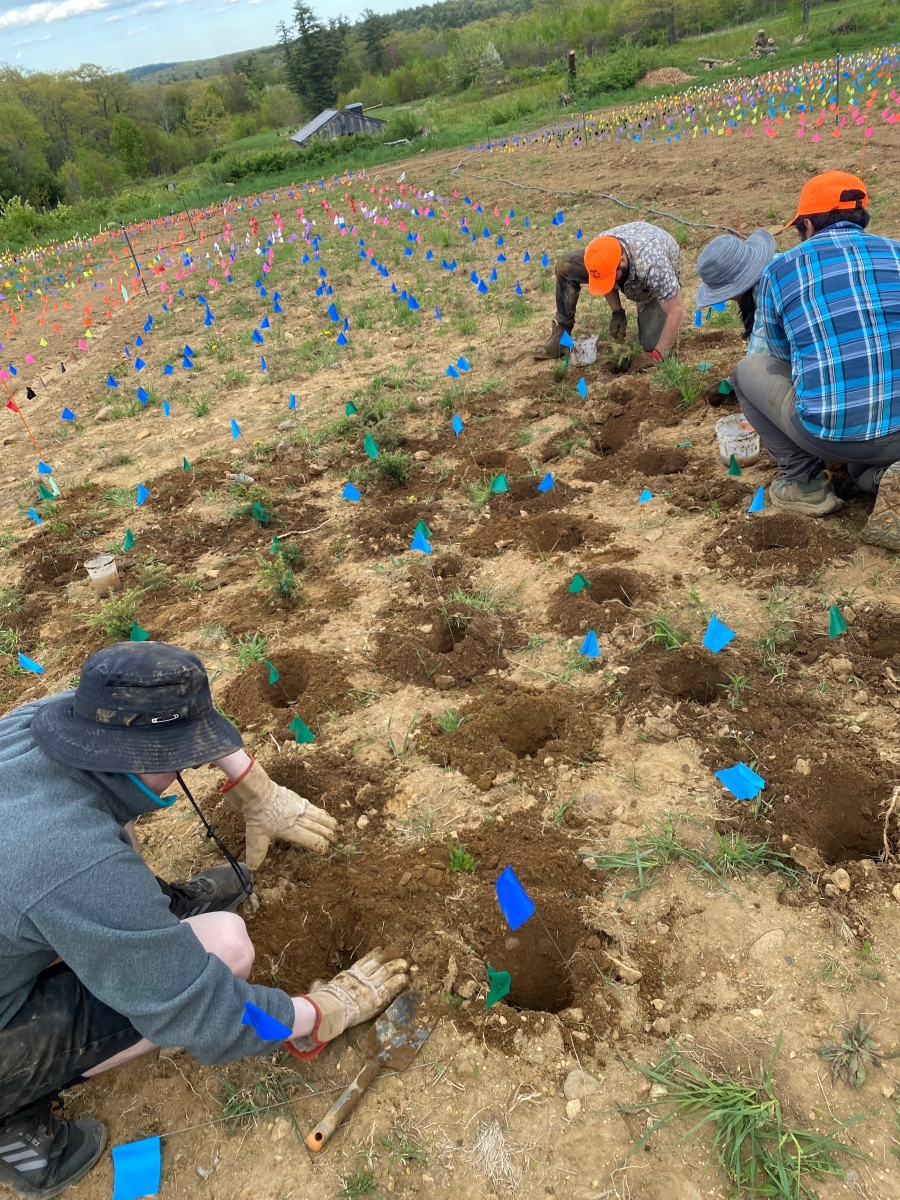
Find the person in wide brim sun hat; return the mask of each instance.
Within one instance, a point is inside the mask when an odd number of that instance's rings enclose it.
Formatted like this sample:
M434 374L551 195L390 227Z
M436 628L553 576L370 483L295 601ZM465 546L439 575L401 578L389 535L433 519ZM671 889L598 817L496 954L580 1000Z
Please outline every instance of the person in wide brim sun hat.
M752 290L758 283L762 273L777 252L774 239L767 229L757 229L747 240L730 233L717 236L702 249L697 261L697 269L702 281L696 292L696 307L701 308L734 300Z

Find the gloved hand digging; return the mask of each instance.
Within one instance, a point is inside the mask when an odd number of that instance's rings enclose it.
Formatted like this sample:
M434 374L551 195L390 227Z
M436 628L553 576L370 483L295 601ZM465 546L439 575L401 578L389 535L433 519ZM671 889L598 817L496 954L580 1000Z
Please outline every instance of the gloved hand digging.
M316 1058L326 1044L345 1030L379 1015L395 997L409 985L408 964L395 946L384 949L377 947L328 983L314 985L313 990L304 997L318 1012L317 1022L309 1035L292 1039L287 1045L297 1056L306 1059Z
M609 327L609 334L613 341L620 344L626 340L627 330L627 315L624 309L620 309L612 312Z
M656 351L648 353L642 353L636 356L632 361L628 369L630 373L640 373L651 369L656 366L662 361L661 357Z
M256 871L263 862L273 837L325 854L336 839L337 821L327 813L294 792L275 783L256 760L251 758L251 765L241 777L225 785L222 790L231 805L244 815L246 843L245 861L250 871Z

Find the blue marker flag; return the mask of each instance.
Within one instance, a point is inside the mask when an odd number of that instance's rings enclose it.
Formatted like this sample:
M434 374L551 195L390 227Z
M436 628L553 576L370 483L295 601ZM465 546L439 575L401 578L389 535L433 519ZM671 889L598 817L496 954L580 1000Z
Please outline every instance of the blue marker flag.
M764 489L761 485L757 491L748 509L748 513L754 513L763 511L765 506Z
M653 499L653 493L648 489L644 489L639 497L639 503L644 504L648 502Z
M139 357L135 359L134 365L136 371L140 371L145 368L146 363Z
M150 495L150 492L143 484L139 483L137 487L136 500L136 506L141 506Z
M114 1170L114 1185L113 1200L138 1200L142 1197L156 1196L159 1191L161 1176L161 1160L160 1137L157 1136L111 1148Z
M716 616L712 615L703 639L702 645L714 653L718 653L735 638L736 633L719 620Z
M232 418L230 424L233 440L237 440L242 432L236 419Z
M526 251L523 257L523 264L527 264L530 260L530 254Z
M169 364L166 364L163 369L163 374L168 376L172 374L174 370L173 366Z
M515 292L518 296L523 296L524 294L519 281L517 281Z
M260 361L260 368L262 372L267 372L267 363L265 357L261 356Z
M291 394L289 397L289 411L296 411L297 403L295 394Z
M119 384L117 380L110 374L107 379L107 386L113 388L118 388Z
M471 369L468 360L462 355L458 360L456 364L459 370L463 372L467 372Z
M341 319L335 304L333 302L328 309L328 314L333 322L337 322Z
M541 260L541 264L545 269L549 264L549 257L545 252Z
M354 502L361 500L361 494L357 488L352 483L348 481L345 486L342 492L342 498Z
M171 406L169 401L164 401L163 406L163 412L166 417L169 417L171 414Z
M75 415L68 407L64 407L61 414L61 418L62 420L70 422L75 420Z
M453 431L457 437L463 432L464 424L459 414L455 414L452 421L452 427Z
M26 514L38 525L42 525L42 520L34 508L30 508Z
M446 370L445 375L452 378L459 378L459 372L453 364L450 364Z
M537 486L538 492L546 492L550 490L554 490L555 486L552 473L548 472L539 483Z
M515 931L533 915L536 907L509 864L495 882L495 890L499 906L511 930Z
M47 464L42 460L40 460L38 466L38 471L40 475L52 475L52 467Z
M410 548L412 550L420 551L428 555L432 554L432 548L422 532L417 528L413 537Z
M264 316L260 324L260 329L267 329L271 326L267 316Z
M264 344L264 339L262 335L258 329L254 329L250 339L257 344Z
M44 675L44 668L33 660L24 655L22 652L18 652L18 664L20 668L27 670L39 675Z
M749 800L755 798L765 787L765 780L741 762L731 767L714 773L727 790L731 792L737 800Z
M147 404L149 400L149 394L146 390L141 387L137 388L137 397L142 404Z
M289 1039L294 1031L253 1003L248 1001L245 1004L241 1024L252 1026L262 1040L275 1041L281 1041Z
M566 348L571 348L574 346L574 342L567 330L564 330L560 340L560 345Z
M582 398L586 398L588 390L586 382L583 377L577 382L576 389Z
M595 630L589 630L586 635L579 652L586 657L591 658L598 658L601 653Z
M480 294L488 294L489 290L488 286L482 279L478 284L477 290L478 290Z

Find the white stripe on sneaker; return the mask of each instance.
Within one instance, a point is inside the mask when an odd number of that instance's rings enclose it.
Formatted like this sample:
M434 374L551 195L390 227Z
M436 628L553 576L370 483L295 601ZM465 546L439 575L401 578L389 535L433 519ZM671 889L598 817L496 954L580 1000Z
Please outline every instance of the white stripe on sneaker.
M34 1170L44 1168L47 1166L47 1159L39 1159L39 1160L31 1162L19 1164L15 1169L19 1171Z
M0 1146L0 1156L4 1155L8 1151L22 1149L26 1143L20 1140L13 1143L11 1143L5 1146Z
M14 1164L29 1158L37 1158L38 1152L33 1149L26 1149L15 1153L7 1154L2 1156L5 1163Z

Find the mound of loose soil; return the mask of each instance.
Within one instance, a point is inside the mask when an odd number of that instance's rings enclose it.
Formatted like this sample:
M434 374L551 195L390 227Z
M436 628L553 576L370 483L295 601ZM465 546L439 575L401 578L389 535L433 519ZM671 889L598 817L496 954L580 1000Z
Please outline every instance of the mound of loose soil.
M565 637L573 637L591 629L607 632L619 625L636 619L631 610L648 602L656 591L653 581L638 572L614 568L601 570L585 576L592 585L577 593L571 593L565 584L554 590L547 608L547 616L553 628Z
M747 569L773 568L777 571L802 576L812 573L836 556L849 554L850 548L841 535L840 521L808 518L784 512L771 511L737 519L703 547L704 558L708 566L731 567L737 566Z
M503 652L504 644L515 644L511 624L489 613L476 611L467 605L449 602L443 606L433 605L425 609L390 610L382 619L385 623L375 636L378 665L388 678L397 682L445 688L455 683L467 683L505 668L508 664Z
M436 725L432 725L426 748L432 759L442 765L454 766L465 774L482 790L487 790L501 776L510 774L511 778L528 779L549 756L551 762L577 762L595 754L599 743L594 723L584 708L578 706L570 693L561 688L539 691L520 686L508 694L483 695L471 701L461 713L465 720L454 732L444 735Z
M592 514L582 517L551 511L543 514L520 516L516 503L503 496L491 499L491 519L479 523L472 532L462 535L461 541L464 550L478 557L491 557L510 546L538 555L569 551L582 546L600 546L606 544L613 533L612 529L592 520ZM515 514L509 511L515 507Z
M650 87L673 86L682 84L690 81L695 77L687 74L678 67L664 67L649 72L639 80L637 86Z
M271 650L269 657L280 677L273 685L269 683L270 667L264 662L252 664L222 689L220 706L241 729L250 732L264 727L272 730L277 737L289 737L288 726L297 715L314 731L318 732L320 716L333 711L343 711L347 706L349 685L343 668L336 657L303 650Z

